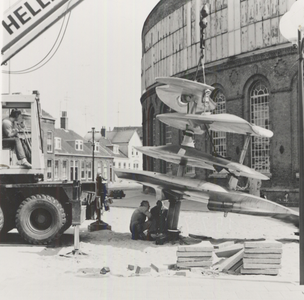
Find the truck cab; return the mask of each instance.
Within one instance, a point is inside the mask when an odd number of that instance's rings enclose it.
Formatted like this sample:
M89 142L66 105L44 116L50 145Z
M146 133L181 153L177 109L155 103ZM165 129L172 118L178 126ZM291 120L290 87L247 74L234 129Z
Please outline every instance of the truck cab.
M1 157L1 165L0 174L7 182L10 178L15 182L20 178L21 182L26 178L34 178L33 174L37 177L43 177L44 167L43 148L41 136L40 117L40 106L39 101L36 95L24 95L19 94L15 95L2 95L1 108L1 112L2 120L9 117L10 113L14 108L22 111L22 116L24 127L21 128L20 137L24 142L25 147L30 156L30 162L33 167L29 169L21 166L17 159L16 152L15 153L13 138L7 138L3 136L3 132L1 129L0 137L2 141L0 145Z

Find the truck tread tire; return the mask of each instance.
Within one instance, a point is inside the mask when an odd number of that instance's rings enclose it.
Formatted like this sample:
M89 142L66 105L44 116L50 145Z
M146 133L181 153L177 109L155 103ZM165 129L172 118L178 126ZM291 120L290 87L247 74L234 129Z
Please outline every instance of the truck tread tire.
M16 226L19 233L25 240L32 244L46 244L59 237L61 228L66 224L66 216L62 205L53 197L46 195L34 195L27 198L20 204L16 214Z

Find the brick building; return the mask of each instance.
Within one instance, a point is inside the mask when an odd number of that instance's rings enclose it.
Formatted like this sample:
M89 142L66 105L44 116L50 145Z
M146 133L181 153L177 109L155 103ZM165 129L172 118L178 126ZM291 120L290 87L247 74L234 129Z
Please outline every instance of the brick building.
M68 120L66 112L62 112L62 116L60 122L60 128L55 128L55 119L43 110L42 117L42 133L45 162L45 172L44 176L45 180L54 181L72 180L91 181L93 173L92 145L81 136L72 130L68 129ZM114 157L112 151L97 142L95 142L94 163L94 177L95 179L97 174L101 174L108 182L113 181L114 177L113 168L113 159Z
M193 80L204 81L201 67L196 78L196 69L200 54L200 38L199 15L202 5L206 2L210 8L206 33L205 71L206 83L215 87L212 97L217 104L216 113L228 113L237 115L252 123L272 130L275 134L271 139L261 138L252 138L244 163L270 177L269 181L262 181L261 191L270 199L274 201L286 200L291 202L298 201L299 183L299 162L297 92L297 50L283 38L279 30L279 20L295 1L293 0L268 0L264 1L244 0L161 0L150 13L144 24L142 32L142 94L141 98L143 122L143 145L163 145L169 143L180 144L183 133L160 122L155 118L159 114L171 111L164 105L156 95L155 88L158 84L154 78L172 76ZM212 133L214 145L217 153L222 156L231 157L233 161L238 161L245 137L241 135L225 133ZM228 179L216 173L200 169L188 169L190 175L225 185ZM144 161L144 169L165 173L171 171L176 172L176 166L171 169L168 163L148 157ZM207 135L195 136L195 147L210 154L213 150ZM246 179L242 178L239 183L246 190Z

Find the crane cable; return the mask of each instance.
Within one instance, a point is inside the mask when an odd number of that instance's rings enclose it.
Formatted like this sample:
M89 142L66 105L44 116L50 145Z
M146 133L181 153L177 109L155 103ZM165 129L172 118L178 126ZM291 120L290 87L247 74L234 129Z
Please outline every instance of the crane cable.
M66 13L64 17L61 25L60 30L54 43L52 47L49 51L39 62L32 66L28 68L22 70L14 71L2 71L2 73L10 74L15 75L21 75L33 72L41 68L49 62L57 52L64 38L69 22L71 14L69 11L66 23L65 25L65 22L67 14ZM52 55L48 58L48 57L52 51L55 47L59 39L60 39L60 41ZM62 37L60 38L60 36L63 31ZM38 66L38 65L42 63L44 63L42 65ZM67 11L68 9L70 7L67 7Z

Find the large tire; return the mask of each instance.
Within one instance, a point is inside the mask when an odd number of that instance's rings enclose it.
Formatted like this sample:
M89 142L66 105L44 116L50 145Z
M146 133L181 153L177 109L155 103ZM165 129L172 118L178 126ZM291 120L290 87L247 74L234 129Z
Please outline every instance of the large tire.
M59 237L61 228L65 225L66 221L65 213L63 208L59 201L52 197L47 195L35 195L25 199L20 205L17 211L16 216L16 226L18 231L23 238L30 243L35 244L46 244L50 242L55 238Z

